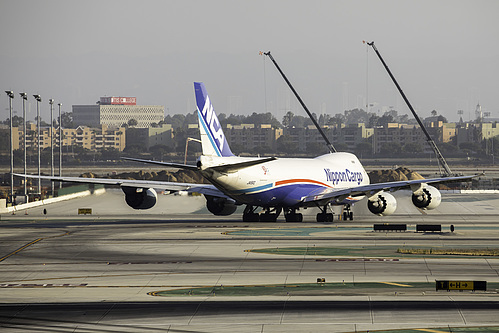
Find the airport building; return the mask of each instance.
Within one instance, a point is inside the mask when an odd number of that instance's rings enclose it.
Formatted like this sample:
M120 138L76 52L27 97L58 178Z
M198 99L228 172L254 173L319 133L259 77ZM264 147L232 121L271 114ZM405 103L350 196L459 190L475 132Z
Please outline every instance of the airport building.
M154 105L136 105L136 97L101 97L99 102L95 105L72 105L73 117L74 126L82 126L97 127L103 125L118 127L123 126L133 119L138 123L132 127L143 128L149 127L154 123L158 123L164 120L164 106Z
M245 147L246 151L251 151L256 148L269 147L267 148L275 149L276 145L276 141L283 133L282 129L272 127L270 124L264 124L258 125L252 124L230 125L229 123L224 131L227 140L230 146L236 146Z
M385 146L397 143L401 146L405 146L407 144L419 144L423 150L427 148L426 139L419 125L392 123L387 123L386 126L374 128L373 144L375 153L380 153Z
M125 137L127 129L123 127L119 128L110 127L103 125L98 127L92 128L85 126L80 126L73 128L62 129L63 138L62 143L63 146L79 146L91 150L104 149L108 149L112 148L121 151L126 147ZM53 143L54 147L59 147L59 128L43 127L40 133L40 147L42 150L51 146L51 131L54 130ZM26 148L37 148L38 137L35 124L29 123L27 127ZM13 132L14 143L13 148L15 150L24 147L23 143L24 137L22 128L14 127Z
M141 128L128 128L126 132L126 141L129 146L137 145L148 149L154 146L167 146L173 149L175 144L173 130L171 124L163 124L157 127Z

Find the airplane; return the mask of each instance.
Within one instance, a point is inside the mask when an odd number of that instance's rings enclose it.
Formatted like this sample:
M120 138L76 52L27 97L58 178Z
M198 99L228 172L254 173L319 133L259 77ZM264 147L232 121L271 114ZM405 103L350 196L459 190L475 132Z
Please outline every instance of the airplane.
M205 196L207 208L213 215L224 216L233 214L239 205L245 205L242 219L246 222L275 222L283 210L286 222L302 222L303 216L298 210L309 207L316 207L321 210L316 217L317 222L333 222L332 206L337 205L344 206L343 219L354 220L351 206L366 197L368 210L375 215L384 216L394 214L398 203L391 193L401 189L410 189L412 193L412 203L419 209L434 209L441 203L441 195L439 190L429 184L471 180L474 176L457 176L370 184L369 177L358 158L354 154L346 152L329 153L313 158L242 157L233 155L204 84L200 82L194 82L196 100L202 149L202 154L197 160L196 165L189 165L132 158L124 158L133 161L198 171L211 184L201 184L135 180L45 176L39 178L57 181L114 185L120 186L125 195L125 202L131 207L138 210L152 208L157 202L157 190L196 192ZM38 175L25 175L31 178L38 178Z

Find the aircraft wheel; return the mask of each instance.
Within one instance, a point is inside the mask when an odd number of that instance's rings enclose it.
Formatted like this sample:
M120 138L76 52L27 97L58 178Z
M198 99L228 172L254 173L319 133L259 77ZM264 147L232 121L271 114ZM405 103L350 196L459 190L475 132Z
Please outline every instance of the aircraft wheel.
M353 220L353 212L349 212L349 218L352 222Z
M249 213L247 214L243 214L243 222L258 222L260 221L260 217L259 214L253 213Z
M262 213L264 214L260 214L259 219L262 222L276 222L278 215L274 213Z
M316 221L319 222L326 222L326 214L324 213L318 213L316 217Z
M333 217L335 216L331 213L326 213L328 214L324 214L326 215L325 222L333 222Z
M298 214L294 213L296 214L289 214L285 215L286 222L302 222L303 217L302 214Z

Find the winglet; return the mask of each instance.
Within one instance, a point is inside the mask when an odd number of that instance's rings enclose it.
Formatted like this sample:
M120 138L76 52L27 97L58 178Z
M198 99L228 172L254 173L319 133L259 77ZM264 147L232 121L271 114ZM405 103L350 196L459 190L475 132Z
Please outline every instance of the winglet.
M201 136L203 155L212 156L234 156L230 149L224 134L222 127L214 110L204 84L201 82L194 82L196 100L199 122L199 127Z

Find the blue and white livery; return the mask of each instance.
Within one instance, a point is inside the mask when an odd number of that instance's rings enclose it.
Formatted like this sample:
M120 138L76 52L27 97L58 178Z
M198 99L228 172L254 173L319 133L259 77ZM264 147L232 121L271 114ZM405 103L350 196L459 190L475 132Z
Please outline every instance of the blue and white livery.
M318 207L317 222L333 221L330 205L344 205L343 219L353 219L350 206L366 196L368 209L375 215L389 215L395 212L397 203L391 192L404 188L412 190L412 203L420 209L432 209L438 206L441 200L440 191L428 184L455 181L466 181L476 176L450 177L370 184L368 175L358 159L354 154L344 152L330 153L314 158L252 158L233 156L222 128L203 83L195 81L194 85L202 146L203 151L195 166L173 163L127 158L129 160L197 171L212 184L200 184L134 180L43 176L39 178L62 181L118 185L123 189L126 203L135 209L147 209L153 207L157 200L156 189L163 190L196 192L205 195L208 210L216 215L231 215L239 205L245 205L243 221L275 221L283 211L286 221L301 221L303 217L298 211L304 207ZM35 178L39 176L27 176Z
M224 156L222 157L234 156L231 151L228 144L217 116L214 110L209 97L206 91L204 84L199 82L194 83L199 125L200 133L202 144L203 154L209 156Z

